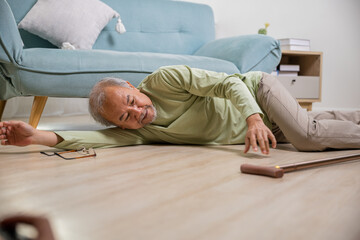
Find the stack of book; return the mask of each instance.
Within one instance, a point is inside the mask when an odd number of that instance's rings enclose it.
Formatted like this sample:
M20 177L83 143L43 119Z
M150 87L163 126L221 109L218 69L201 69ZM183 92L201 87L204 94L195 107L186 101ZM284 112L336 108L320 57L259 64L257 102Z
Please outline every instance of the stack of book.
M281 76L298 76L298 72L300 71L300 65L294 65L284 64L280 64L279 66L279 70L278 75Z
M279 39L281 50L302 51L310 51L310 40L306 39L288 38L284 39Z
M277 67L279 68L275 70L270 74L274 75L279 76L298 76L298 74L300 70L300 65L288 64L281 64Z

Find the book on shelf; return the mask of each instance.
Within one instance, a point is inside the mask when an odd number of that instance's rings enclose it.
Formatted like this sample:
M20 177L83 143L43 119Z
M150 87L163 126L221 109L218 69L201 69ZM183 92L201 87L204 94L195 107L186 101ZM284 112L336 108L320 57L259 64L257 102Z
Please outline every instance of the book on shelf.
M299 51L310 51L310 46L306 46L294 45L280 45L281 50Z
M280 45L293 45L306 46L310 46L310 40L306 39L290 38L286 38L282 39L279 39L280 43Z
M300 51L310 51L310 40L306 39L290 38L286 38L282 39L279 39L281 50Z
M279 64L277 68L272 71L271 75L280 76L298 76L298 74L300 70L300 65L296 64Z
M292 64L280 64L279 66L279 70L282 71L289 71L296 72L300 71L300 65Z
M271 75L276 76L298 76L298 72L296 71L283 71L275 70L271 72Z
M278 71L278 76L298 76L298 71Z

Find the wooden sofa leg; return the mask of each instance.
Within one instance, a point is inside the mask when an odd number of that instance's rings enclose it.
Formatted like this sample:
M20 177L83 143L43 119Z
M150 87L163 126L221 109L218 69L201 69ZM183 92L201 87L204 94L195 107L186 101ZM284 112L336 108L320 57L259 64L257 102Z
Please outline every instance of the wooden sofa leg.
M39 122L48 97L46 96L35 96L34 99L30 116L29 120L29 124L35 128L36 128Z
M5 100L0 100L0 122L2 118L2 117L6 104L7 101Z

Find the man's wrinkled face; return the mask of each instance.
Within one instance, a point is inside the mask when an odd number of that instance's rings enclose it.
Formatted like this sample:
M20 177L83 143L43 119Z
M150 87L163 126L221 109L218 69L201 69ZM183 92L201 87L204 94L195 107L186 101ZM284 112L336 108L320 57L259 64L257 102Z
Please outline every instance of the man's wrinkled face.
M106 96L101 113L104 118L118 126L124 129L137 129L141 128L155 120L156 116L156 111L149 97L142 93L136 88L127 88L116 86L112 86L104 89L105 95Z

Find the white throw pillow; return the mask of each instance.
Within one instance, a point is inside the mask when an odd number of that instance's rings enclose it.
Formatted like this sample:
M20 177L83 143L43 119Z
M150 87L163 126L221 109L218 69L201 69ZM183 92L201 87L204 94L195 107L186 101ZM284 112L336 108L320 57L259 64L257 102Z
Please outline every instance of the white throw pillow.
M118 32L123 33L126 31L124 26L122 25L119 13L115 11L110 7L104 3L98 0L38 0L37 2L22 20L17 27L24 29L29 32L39 36L47 40L60 48L66 45L78 49L91 49L101 31L108 23L112 18L117 17L118 21L116 28Z

